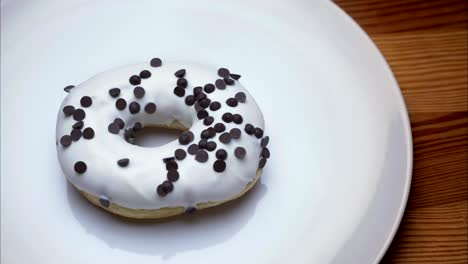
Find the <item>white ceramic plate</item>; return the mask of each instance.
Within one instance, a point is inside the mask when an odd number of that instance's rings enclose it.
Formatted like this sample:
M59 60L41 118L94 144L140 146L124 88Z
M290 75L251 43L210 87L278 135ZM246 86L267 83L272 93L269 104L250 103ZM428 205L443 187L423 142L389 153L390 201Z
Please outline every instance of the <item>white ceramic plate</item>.
M412 142L406 109L398 86L386 62L369 38L344 12L328 1L218 1L212 0L184 1L86 1L2 0L1 26L1 259L4 264L41 263L140 263L376 263L385 252L398 226L408 195L412 163ZM135 222L114 217L89 204L65 181L56 158L54 134L57 110L64 95L62 88L69 84L77 84L97 73L117 66L148 60L156 55L166 60L186 60L227 67L243 75L242 80L263 110L273 153L260 183L244 198L221 207L166 221Z

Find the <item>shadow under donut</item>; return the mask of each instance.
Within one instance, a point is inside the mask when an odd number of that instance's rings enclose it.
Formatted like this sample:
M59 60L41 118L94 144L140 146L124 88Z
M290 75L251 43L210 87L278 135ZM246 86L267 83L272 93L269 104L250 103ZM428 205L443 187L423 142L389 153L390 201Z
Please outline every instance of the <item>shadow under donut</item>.
M217 245L229 240L245 226L255 213L258 203L266 195L267 187L262 182L260 178L254 187L244 195L237 199L215 207L198 211L193 214L187 214L161 219L146 219L142 220L125 218L111 214L93 205L80 195L73 185L67 181L67 197L73 215L86 231L103 241L112 248L116 248L141 254L161 256L165 259L170 258L181 252L201 249Z

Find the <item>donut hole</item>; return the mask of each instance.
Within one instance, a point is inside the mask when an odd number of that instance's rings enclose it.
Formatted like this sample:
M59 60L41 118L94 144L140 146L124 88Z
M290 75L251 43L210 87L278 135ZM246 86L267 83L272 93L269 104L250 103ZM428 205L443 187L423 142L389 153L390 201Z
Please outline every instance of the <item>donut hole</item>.
M181 119L176 119L171 116L162 114L163 115L155 115L137 114L123 120L125 124L124 133L121 133L122 138L130 144L147 148L155 148L160 147L174 141L177 141L181 133L189 129L192 125L192 120L191 116L181 116ZM127 132L131 132L128 135Z
M150 148L159 147L178 139L179 135L184 131L175 129L159 127L143 127L143 128L135 132L135 138L133 144L142 147Z

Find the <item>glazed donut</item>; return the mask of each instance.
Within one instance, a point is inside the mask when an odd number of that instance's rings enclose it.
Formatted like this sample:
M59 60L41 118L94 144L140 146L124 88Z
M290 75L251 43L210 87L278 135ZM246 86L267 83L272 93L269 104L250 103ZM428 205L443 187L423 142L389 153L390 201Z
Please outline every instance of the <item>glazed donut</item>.
M264 136L264 121L262 113L254 99L239 82L240 75L231 73L227 68L212 68L200 65L172 62L163 62L158 58L154 58L149 62L127 66L99 74L77 86L69 85L63 89L68 93L59 110L56 127L57 153L61 167L68 180L92 203L112 213L131 218L161 218L211 207L239 197L251 188L259 178L270 154L268 147L269 137ZM159 147L150 148L134 145L135 132L145 127L162 127L181 130L178 139Z

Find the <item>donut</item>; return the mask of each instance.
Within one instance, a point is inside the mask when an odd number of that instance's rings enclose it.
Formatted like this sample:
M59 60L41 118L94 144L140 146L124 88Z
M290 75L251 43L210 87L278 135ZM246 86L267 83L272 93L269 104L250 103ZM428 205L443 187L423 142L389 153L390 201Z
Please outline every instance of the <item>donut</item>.
M98 74L77 86L70 85L63 88L67 94L60 107L56 125L56 146L59 163L67 179L86 198L95 205L114 214L131 218L162 218L212 207L240 197L253 187L260 177L270 155L268 147L269 137L265 136L263 114L254 99L239 81L240 75L232 73L226 68L211 67L192 63L164 62L157 57L147 62L122 67ZM159 147L143 147L135 144L136 132L147 127L161 127L181 131L177 139Z

